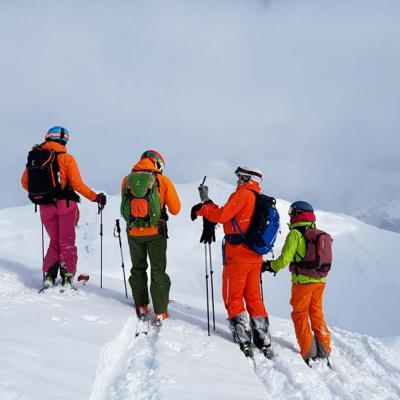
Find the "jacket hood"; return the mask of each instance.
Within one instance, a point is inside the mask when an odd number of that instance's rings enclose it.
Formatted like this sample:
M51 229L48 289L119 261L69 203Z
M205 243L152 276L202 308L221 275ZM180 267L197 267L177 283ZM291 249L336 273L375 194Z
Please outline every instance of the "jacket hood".
M158 173L162 174L162 171L156 167L154 163L151 159L147 158L142 158L144 159L141 159L133 166L132 171L145 170L153 171Z
M303 227L316 228L316 226L315 221L299 221L299 222L288 224L290 230L291 230L298 227Z
M54 141L46 141L48 142L44 142L43 146L45 149L52 150L58 152L67 152L67 150L66 146Z
M316 220L315 214L312 212L302 212L301 214L295 215L290 218L290 223L293 224L297 223L298 222L315 222Z
M248 189L256 192L259 193L261 192L261 189L258 183L252 180L248 181L250 182L239 184L237 185L236 190L244 189Z

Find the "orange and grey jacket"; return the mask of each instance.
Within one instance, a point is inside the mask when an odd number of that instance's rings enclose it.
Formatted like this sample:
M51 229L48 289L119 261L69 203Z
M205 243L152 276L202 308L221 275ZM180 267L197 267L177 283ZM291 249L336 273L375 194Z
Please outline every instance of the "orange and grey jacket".
M91 201L95 201L97 194L84 184L80 174L79 168L74 157L70 154L67 153L66 147L56 142L49 141L43 144L43 148L57 152L63 152L57 155L57 160L59 165L61 190L67 189L72 190L77 192ZM22 176L21 183L24 189L28 192L28 174L26 168Z
M234 217L242 232L247 232L254 212L256 197L253 192L260 192L259 184L253 181L247 183L238 185L235 192L229 198L227 202L224 206L220 207L212 203L203 205L196 215L202 216L210 221L223 224L224 234L240 234L237 228L233 225L232 220ZM233 245L227 242L225 243L225 260L228 262L234 262L261 263L262 256L251 250L245 244Z
M149 171L154 171L156 174L159 186L160 202L161 209L166 206L172 215L176 215L180 212L181 206L180 199L172 182L168 177L164 176L160 170L155 167L154 162L147 158L142 158L132 169L132 171L138 171L142 170ZM158 234L158 226L152 226L150 227L134 227L130 228L129 233L132 236L146 236ZM125 176L122 182L121 189L121 194L123 197L128 176Z

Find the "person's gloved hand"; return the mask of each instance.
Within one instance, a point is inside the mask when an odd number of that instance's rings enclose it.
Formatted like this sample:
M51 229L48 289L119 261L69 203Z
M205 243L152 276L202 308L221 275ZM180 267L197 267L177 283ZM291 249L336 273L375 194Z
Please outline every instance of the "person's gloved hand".
M263 261L262 264L261 271L263 272L267 272L274 273L275 276L276 274L276 272L272 269L270 260L266 260L268 261Z
M95 199L94 201L98 203L99 209L101 210L105 207L107 200L106 195L104 193L100 193L98 194L97 194Z
M199 203L192 207L191 212L191 220L193 221L197 219L197 212L202 208L203 204L204 203Z
M209 201L208 192L208 186L201 185L198 187L200 198L202 203Z
M203 217L203 231L200 239L200 243L205 243L211 244L211 243L216 241L215 233L215 229L216 223L210 221Z

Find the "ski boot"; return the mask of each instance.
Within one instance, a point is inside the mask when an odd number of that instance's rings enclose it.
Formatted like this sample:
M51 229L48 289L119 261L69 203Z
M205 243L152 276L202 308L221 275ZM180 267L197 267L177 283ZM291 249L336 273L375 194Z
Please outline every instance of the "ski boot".
M327 364L328 368L332 369L332 366L329 359L330 355L330 353L325 347L323 343L315 336L314 336L316 347L316 357L312 359L315 361L322 360L326 361L326 366Z
M63 262L60 265L60 275L62 279L62 286L64 291L70 289L74 289L73 282L73 280L75 273L71 272L67 272L67 270Z
M44 278L43 282L43 286L44 288L48 288L52 287L55 283L55 279L51 274L47 273Z
M271 359L273 358L273 352L271 346L271 338L269 326L269 321L268 317L250 317L250 323L252 331L254 345L261 351L266 358Z
M230 324L230 328L235 342L239 345L240 349L246 357L253 357L253 351L251 347L251 332L248 323L247 315L243 312L238 315L234 317L229 320Z
M162 325L164 320L165 320L169 318L169 316L168 312L164 312L166 313L157 314L156 316L155 325L156 328L160 328Z
M138 322L136 326L135 337L140 336L138 335L143 334L147 335L149 328L149 309L148 305L143 305L145 306L136 306L136 313L138 320Z
M58 273L59 265L58 263L54 263L49 269L44 277L43 283L43 287L46 288L52 287L55 283Z
M68 272L62 275L62 286L64 290L73 289L73 283L74 273L70 273Z

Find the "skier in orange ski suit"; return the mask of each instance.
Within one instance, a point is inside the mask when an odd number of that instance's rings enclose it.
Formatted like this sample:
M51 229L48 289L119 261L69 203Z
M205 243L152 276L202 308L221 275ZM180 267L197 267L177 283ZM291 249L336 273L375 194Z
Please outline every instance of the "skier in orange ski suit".
M238 178L236 190L230 197L225 205L220 207L210 201L196 205L192 210L192 215L203 216L206 220L216 223L222 223L225 235L223 250L223 260L224 264L222 293L225 306L227 310L233 335L243 351L251 343L251 335L245 309L245 307L250 317L250 326L253 332L254 344L260 348L270 347L269 321L267 312L262 299L260 283L262 256L251 250L244 244L232 244L228 238L233 237L239 237L240 233L233 223L233 218L244 233L248 230L255 206L255 192L259 193L262 174L260 170L243 167L238 167L236 174Z

